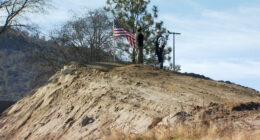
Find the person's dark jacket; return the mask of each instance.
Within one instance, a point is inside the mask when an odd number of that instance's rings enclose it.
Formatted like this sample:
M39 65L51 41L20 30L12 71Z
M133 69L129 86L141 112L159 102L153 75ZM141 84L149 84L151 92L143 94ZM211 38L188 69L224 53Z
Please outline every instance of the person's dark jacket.
M136 35L136 40L137 46L143 46L144 36L141 32L137 32Z

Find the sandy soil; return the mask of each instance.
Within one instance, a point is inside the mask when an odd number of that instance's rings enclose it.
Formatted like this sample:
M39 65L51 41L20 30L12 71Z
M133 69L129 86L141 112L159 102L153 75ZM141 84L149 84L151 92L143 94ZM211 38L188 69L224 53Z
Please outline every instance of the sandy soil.
M0 139L6 140L15 139L26 139L30 140L49 139L73 140L88 139L133 139L140 137L151 139L166 139L172 137L189 137L203 139L260 139L260 92L237 85L214 81L164 70L160 70L150 66L107 63L100 63L88 65L73 64L66 66L52 77L46 85L36 90L35 94L22 99L2 114L0 118Z

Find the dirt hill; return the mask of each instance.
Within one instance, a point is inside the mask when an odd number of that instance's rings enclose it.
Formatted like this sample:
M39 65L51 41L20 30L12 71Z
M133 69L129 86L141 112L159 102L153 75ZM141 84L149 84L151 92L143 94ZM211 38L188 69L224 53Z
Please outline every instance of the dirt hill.
M101 63L93 65L83 65L72 63L61 70L51 77L47 84L38 89L34 94L19 101L2 114L0 120L0 139L10 140L11 139L27 139L31 140L50 139L70 140L91 139L167 139L181 137L201 139L245 139L260 140L260 95L259 91L232 84L210 80L164 70L160 70L149 66L106 63Z

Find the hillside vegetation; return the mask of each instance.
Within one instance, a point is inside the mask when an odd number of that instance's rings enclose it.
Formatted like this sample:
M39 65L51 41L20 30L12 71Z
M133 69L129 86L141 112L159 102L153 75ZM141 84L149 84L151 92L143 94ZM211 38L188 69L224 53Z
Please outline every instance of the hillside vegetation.
M28 33L15 30L9 30L8 32L0 35L0 100L11 101L16 101L34 92L32 91L45 84L49 78L59 70L65 65L72 61L79 62L89 62L89 53L88 49L84 48L74 47L65 47L55 44L55 42L50 40L48 41L36 35L29 35ZM99 61L111 61L113 56L110 56L106 53L100 50L98 53Z

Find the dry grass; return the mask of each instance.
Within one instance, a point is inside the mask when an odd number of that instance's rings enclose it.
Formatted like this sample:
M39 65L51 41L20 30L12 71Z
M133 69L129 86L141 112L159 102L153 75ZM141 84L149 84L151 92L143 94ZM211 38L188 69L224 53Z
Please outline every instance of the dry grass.
M118 131L111 131L110 135L107 135L103 138L106 140L112 140L110 139L117 140L260 140L260 131L256 132L249 132L236 130L231 126L227 126L231 124L223 124L223 126L215 125L208 126L206 125L201 126L191 125L185 125L181 124L179 125L174 127L162 126L158 126L150 130L143 134L125 134L121 133Z

